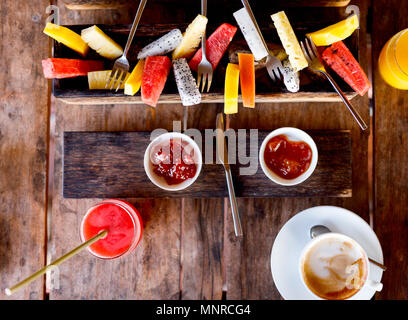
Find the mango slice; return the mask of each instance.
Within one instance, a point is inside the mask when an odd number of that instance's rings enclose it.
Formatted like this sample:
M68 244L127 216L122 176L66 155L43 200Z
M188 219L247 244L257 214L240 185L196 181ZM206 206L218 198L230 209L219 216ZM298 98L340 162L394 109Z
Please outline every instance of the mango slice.
M307 34L308 37L310 37L316 46L328 46L336 42L343 40L351 35L359 26L359 21L357 15L353 14L353 15L337 23L320 30Z
M43 32L55 40L63 44L82 55L82 56L86 56L87 52L88 52L89 48L87 44L81 37L81 36L76 33L68 28L51 23L47 23Z
M224 114L231 114L238 113L238 101L239 79L239 75L240 71L239 69L239 65L235 64L228 63L226 71L225 81L224 98Z
M132 96L136 94L139 90L141 86L144 64L145 60L141 58L141 61L140 59L125 83L124 88L124 92L126 95L130 95Z

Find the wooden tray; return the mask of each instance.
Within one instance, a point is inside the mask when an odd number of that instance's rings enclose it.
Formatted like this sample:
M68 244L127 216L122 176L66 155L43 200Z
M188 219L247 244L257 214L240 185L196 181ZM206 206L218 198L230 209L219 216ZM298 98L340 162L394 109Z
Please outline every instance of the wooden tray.
M143 164L144 153L150 141L150 132L64 132L63 163L63 197L68 198L159 198L167 197L215 198L228 196L224 171L222 165L216 164L204 164L200 176L189 188L176 192L167 192L155 186L146 175ZM296 186L286 187L275 184L265 176L259 165L255 175L247 176L239 175L239 165L232 165L234 185L237 197L351 197L352 191L351 144L350 132L341 130L309 131L316 143L319 154L318 164L312 176L304 182ZM258 131L259 148L265 136L270 132ZM247 148L249 148L249 140L247 136ZM213 141L215 147L215 137Z
M286 8L283 1L276 3L269 1L262 2L256 1L252 6L267 42L281 44L270 16L274 11L285 10L299 39L303 39L307 32L314 31L343 19L348 15L344 7L329 8L325 7L296 7L296 2L300 6L305 1L290 1ZM154 16L148 13L143 17L130 50L128 57L132 69L136 63L137 52L148 43L174 28L179 28L184 32L189 22L193 20L199 11L199 2L172 0L154 2L155 10L165 10L166 14ZM327 81L313 81L301 71L301 90L297 93L289 93L282 84L273 83L269 78L265 69L257 70L257 102L300 102L311 101L318 102L341 101ZM140 97L140 92L133 96L125 96L122 89L117 93L104 90L89 90L86 76L77 78L53 80L52 91L54 96L72 104L143 104ZM240 1L217 0L219 1L209 1L208 8L209 16L208 35L223 22L237 25L232 13L242 7ZM225 54L214 74L211 93L203 94L202 103L223 103L225 69L228 62L228 54ZM124 47L130 29L130 25L97 25ZM176 87L173 74L171 72L160 99L160 103L181 103ZM54 40L53 57L68 58L82 58L78 54ZM358 29L345 42L358 61L359 58ZM344 81L332 73L342 89L350 100L357 95ZM86 59L93 59L104 60L106 69L111 69L113 62L102 58L91 49ZM245 42L239 28L232 43ZM91 25L67 26L78 33L83 29ZM320 1L321 5L333 3L346 3L343 1ZM88 1L79 1L79 4L87 5ZM98 2L93 1L95 6Z

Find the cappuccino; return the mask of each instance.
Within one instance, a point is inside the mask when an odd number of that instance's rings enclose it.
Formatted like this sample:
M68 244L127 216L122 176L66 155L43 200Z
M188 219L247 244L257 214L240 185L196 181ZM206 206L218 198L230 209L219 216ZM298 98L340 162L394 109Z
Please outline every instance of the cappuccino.
M302 256L300 264L301 270L301 274L306 285L312 292L323 299L338 300L348 299L360 290L367 278L367 264L365 254L357 243L350 239L336 234L329 235L331 236L326 235L316 239L305 251Z

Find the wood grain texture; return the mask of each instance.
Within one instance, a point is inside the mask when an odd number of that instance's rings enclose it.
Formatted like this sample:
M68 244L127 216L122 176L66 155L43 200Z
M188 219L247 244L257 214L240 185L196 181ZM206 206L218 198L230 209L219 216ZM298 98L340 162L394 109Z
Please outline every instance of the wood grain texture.
M26 6L25 1L13 1L5 0L0 3L1 28L0 33L0 79L0 201L0 299L44 299L43 278L38 279L11 297L5 297L4 289L15 284L44 266L44 261L46 194L48 99L48 85L42 74L40 58L48 56L49 42L42 35L45 8L49 1L37 0L31 2L32 6Z
M389 267L383 275L384 290L376 295L378 299L408 299L408 280L407 276L408 264L408 217L407 213L408 199L408 186L406 180L408 173L408 168L407 164L408 156L408 91L397 90L387 85L382 79L378 69L378 58L383 45L396 33L407 27L408 23L408 2L394 1L375 0L373 4L373 17L379 16L383 17L381 24L373 23L372 37L373 41L374 87L375 101L375 189L375 211L374 220L375 230L383 247L384 263ZM395 14L395 8L398 8L398 15Z
M150 141L150 132L64 132L63 196L67 198L88 198L92 197L115 198L124 198L128 197L141 198L181 197L206 198L228 197L228 191L226 186L224 170L221 164L216 164L215 146L216 142L214 136L205 137L202 131L203 143L201 147L203 155L203 165L201 173L195 182L189 188L175 192L164 191L151 183L144 170L144 154ZM260 167L258 158L259 148L269 131L259 131L256 148L256 156L252 157L249 163L255 168L255 174L241 174L241 169L248 167L248 164L239 164L239 157L238 153L240 149L246 150L245 154L249 155L250 142L248 131L245 145L237 145L236 152L236 164L230 161L233 174L236 197L350 197L352 193L351 168L351 144L349 132L345 131L315 131L309 132L316 144L319 153L317 166L312 176L303 183L292 187L278 185L269 180ZM211 162L206 163L207 156L204 146L212 140L213 151L210 158Z
M132 254L122 259L107 261L100 260L85 252L60 266L60 290L50 290L49 296L51 300L62 299L178 299L180 294L180 231L181 199L171 200L127 199L141 212L145 227L143 237L140 244ZM55 100L55 140L56 144L55 157L53 202L51 218L51 232L49 244L49 259L54 259L79 244L79 224L86 210L101 199L95 198L84 200L62 199L62 154L63 132L88 130L101 131L131 131L152 130L157 127L172 129L172 119L182 119L182 109L178 106L160 106L155 110L133 105L71 106ZM58 2L61 12L61 23L121 23L129 23L133 18L133 13L126 9L113 12L100 11L96 13L91 10L73 13Z
M193 299L208 300L221 300L222 296L223 276L222 272L223 242L223 199L214 200L212 199L185 199L183 226L183 239L182 244L183 248L182 281L181 290L182 294L181 298L189 300Z

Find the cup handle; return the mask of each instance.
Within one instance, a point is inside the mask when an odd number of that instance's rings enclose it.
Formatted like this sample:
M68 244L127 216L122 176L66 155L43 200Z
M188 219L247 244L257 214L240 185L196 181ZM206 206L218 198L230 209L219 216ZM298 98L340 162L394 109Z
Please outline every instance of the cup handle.
M367 286L376 291L380 292L382 289L383 288L383 284L380 282L379 282L372 280L367 280L366 283Z

